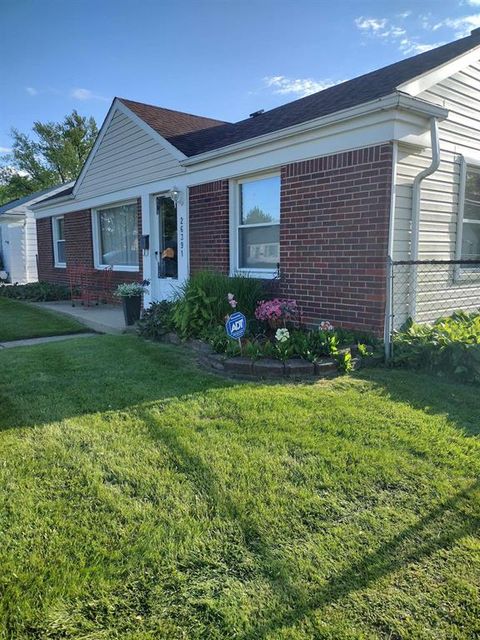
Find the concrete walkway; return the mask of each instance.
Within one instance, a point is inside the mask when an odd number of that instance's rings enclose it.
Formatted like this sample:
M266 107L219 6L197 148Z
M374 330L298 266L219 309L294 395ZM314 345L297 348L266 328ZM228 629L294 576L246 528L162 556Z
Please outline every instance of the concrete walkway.
M70 339L81 338L94 337L98 334L92 333L77 333L75 334L68 334L53 336L49 336L34 338L17 340L0 343L0 350L17 347L30 346L54 342L62 341Z
M122 308L120 306L110 305L87 306L77 305L73 307L70 301L60 301L58 302L51 302L33 303L35 306L72 317L89 328L98 333L102 333L118 335L125 333L135 333L135 327L126 327Z

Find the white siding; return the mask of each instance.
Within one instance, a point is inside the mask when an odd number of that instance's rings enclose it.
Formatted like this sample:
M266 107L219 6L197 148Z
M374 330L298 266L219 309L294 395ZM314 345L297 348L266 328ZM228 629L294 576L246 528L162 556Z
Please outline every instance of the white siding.
M36 221L33 215L33 212L29 210L26 215L26 222L24 232L25 256L26 282L34 282L38 280L37 265L37 244Z
M122 112L116 111L85 175L78 189L76 197L82 199L136 186L166 177L183 171L176 159L142 128L131 120Z
M475 63L425 91L419 97L445 107L449 110L449 118L439 125L440 135L441 161L438 170L422 182L419 245L419 260L447 260L455 258L457 217L458 213L460 166L462 155L480 157L480 63ZM480 283L460 283L453 269L430 267L421 267L418 274L417 310L416 320L429 321L458 309L474 309L480 306ZM429 165L431 160L431 150L421 151L412 147L400 146L399 150L396 177L397 184L395 210L394 259L399 260L410 259L411 204L413 179L421 170ZM409 283L406 267L397 268L396 288L397 326L409 315L407 302Z
M23 284L27 282L25 270L25 237L23 221L13 223L2 222L2 253L5 270L9 273L9 282Z

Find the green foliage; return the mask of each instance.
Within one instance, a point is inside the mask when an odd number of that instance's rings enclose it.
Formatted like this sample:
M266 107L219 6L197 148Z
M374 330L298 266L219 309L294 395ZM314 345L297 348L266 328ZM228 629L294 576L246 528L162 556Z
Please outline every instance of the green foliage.
M173 315L174 323L178 332L183 338L196 337L201 337L205 331L216 325L223 324L226 316L234 311L228 302L228 293L234 294L237 304L236 310L240 311L248 317L253 317L257 301L264 295L263 287L260 281L246 276L229 277L219 273L208 271L203 271L194 275L184 284L180 287Z
M247 340L243 347L243 352L245 356L253 360L259 359L262 355L262 344L255 340Z
M218 353L226 353L227 346L230 341L226 333L224 326L220 325L215 326L207 329L202 332L201 339L210 344L214 351Z
M41 282L18 285L20 284L9 285L0 285L0 297L10 298L19 300L43 302L47 301L66 300L70 299L70 289L64 285Z
M480 382L480 313L469 313L458 311L448 317L440 318L432 325L408 322L404 329L394 337L394 364L433 371L439 375L449 375L468 382Z
M32 129L33 137L14 129L10 132L13 139L12 153L4 156L4 166L0 170L0 204L21 197L39 190L76 179L92 147L98 132L97 126L94 119L81 116L74 110L60 122L35 122Z
M137 324L137 331L141 336L156 339L160 339L166 334L174 330L172 314L173 310L173 303L168 301L159 301L151 304L144 312Z
M374 353L368 349L367 345L366 345L362 343L358 343L357 345L357 349L360 356L364 358L371 357Z
M344 352L339 353L336 357L337 364L339 371L346 373L352 372L353 368L352 356L349 350Z

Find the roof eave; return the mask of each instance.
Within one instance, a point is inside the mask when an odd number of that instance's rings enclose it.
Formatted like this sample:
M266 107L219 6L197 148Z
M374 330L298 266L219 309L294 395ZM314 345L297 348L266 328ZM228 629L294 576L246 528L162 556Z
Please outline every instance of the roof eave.
M443 120L448 116L448 110L432 103L395 91L389 95L339 111L305 122L273 132L258 136L236 143L193 156L181 162L182 166L189 166L260 145L290 137L305 132L366 115L373 112L391 109L406 110L413 112L428 118L433 117Z

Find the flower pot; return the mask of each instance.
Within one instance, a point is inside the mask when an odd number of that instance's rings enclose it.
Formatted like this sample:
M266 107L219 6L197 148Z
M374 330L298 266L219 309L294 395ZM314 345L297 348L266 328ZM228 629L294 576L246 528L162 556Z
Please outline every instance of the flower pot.
M128 297L122 297L125 323L128 326L132 325L140 319L141 307L141 296L132 296Z

